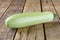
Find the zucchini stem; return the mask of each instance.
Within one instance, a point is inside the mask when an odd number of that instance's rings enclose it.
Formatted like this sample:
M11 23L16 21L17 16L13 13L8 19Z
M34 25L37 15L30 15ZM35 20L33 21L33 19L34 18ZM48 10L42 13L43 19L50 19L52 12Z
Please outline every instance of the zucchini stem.
M54 19L58 17L58 15L56 14L54 14Z

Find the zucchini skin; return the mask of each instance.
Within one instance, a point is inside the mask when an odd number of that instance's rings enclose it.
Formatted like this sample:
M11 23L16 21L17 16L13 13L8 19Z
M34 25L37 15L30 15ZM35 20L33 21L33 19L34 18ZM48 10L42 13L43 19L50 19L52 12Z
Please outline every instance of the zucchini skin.
M15 14L11 16L6 19L5 24L8 26L6 27L13 28L20 28L27 27L33 25L44 23L53 21L54 19L54 14L51 12L26 12L28 13L19 14Z

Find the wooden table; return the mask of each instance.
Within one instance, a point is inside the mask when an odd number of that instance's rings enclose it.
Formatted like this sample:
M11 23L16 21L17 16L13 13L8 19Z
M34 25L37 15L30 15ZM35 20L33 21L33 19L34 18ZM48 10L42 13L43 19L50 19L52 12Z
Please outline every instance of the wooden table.
M42 24L40 24L32 26L26 28L16 29L7 28L5 24L5 22L6 18L10 16L11 15L20 13L29 12L42 12L46 11L44 12L48 11L52 12L58 15L58 18L56 20L60 19L59 16L60 18L60 0L0 0L0 40L60 40L60 23L58 22L54 22Z

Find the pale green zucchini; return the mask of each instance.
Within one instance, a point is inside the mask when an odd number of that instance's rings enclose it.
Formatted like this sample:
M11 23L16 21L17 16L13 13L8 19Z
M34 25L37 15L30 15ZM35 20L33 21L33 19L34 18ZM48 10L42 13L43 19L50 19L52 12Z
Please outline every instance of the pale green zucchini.
M29 13L16 14L15 14L11 16L6 19L5 24L8 26L6 27L13 28L17 28L28 27L29 26L38 24L43 23L49 22L53 21L56 15L51 12L27 12Z

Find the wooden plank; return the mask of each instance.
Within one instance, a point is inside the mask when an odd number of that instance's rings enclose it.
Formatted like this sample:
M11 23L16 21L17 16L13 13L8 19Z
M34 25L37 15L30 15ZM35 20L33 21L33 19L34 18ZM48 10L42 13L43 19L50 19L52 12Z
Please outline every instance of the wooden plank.
M47 23L45 24L46 34L47 40L60 40L60 24L57 22L49 22L51 23ZM43 1L42 4L43 11L49 11L54 13L57 14L55 10L51 0L45 0L47 1ZM56 20L59 20L58 16Z
M60 0L52 0L53 6L54 6L56 11L57 11L57 13L59 16L60 18Z
M0 0L0 19L4 13L8 8L12 2L12 0Z
M16 40L44 40L43 28L42 24L38 24L40 25L35 25L28 27L20 29L19 28L16 34L15 39ZM26 4L25 5L23 13L24 12L41 12L40 5L40 0L35 1L37 0L26 0Z
M5 24L5 19L10 16L16 13L18 14L19 13L23 11L23 8L25 0L13 0L13 2L6 12L4 16L1 18L0 27L0 40L13 40L14 38L14 37L16 30L15 29L7 28Z

